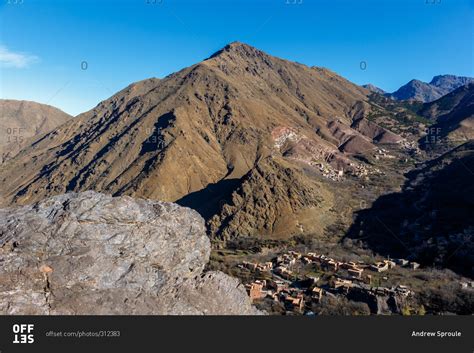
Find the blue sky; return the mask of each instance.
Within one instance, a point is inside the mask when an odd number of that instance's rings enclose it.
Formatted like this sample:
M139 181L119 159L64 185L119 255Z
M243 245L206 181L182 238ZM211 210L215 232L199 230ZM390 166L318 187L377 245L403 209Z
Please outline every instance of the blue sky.
M359 84L370 82L388 91L393 91L413 78L429 81L434 75L450 73L458 75L473 76L473 22L474 6L472 0L223 0L94 0L0 0L0 98L32 100L56 106L73 115L90 109L98 103L132 82L151 77L161 77L202 60L228 43L237 40L250 44L273 55L306 64L326 67ZM361 70L361 61L366 62L366 70Z

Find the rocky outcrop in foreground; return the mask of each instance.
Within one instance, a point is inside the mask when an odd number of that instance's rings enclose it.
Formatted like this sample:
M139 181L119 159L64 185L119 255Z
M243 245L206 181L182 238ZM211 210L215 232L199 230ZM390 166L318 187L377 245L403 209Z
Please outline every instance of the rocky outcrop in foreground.
M195 211L170 203L108 196L90 191L82 193L70 193L50 198L29 206L0 210L0 314L193 314L259 314L251 304L243 286L237 280L219 272L202 272L210 254L210 243L205 233L204 221Z

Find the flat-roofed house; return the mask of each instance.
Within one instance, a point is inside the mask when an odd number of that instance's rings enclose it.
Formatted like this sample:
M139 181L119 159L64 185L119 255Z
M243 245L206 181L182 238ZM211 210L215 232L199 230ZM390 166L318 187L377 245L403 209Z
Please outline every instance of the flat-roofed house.
M263 290L266 284L265 281L261 281L257 280L257 281L251 283L248 287L249 295L251 300L253 301L264 297L267 294Z
M347 270L349 275L351 276L359 279L362 278L363 269L355 268L350 268Z
M321 301L323 293L323 289L318 287L314 287L312 291L312 298L315 302L319 303Z

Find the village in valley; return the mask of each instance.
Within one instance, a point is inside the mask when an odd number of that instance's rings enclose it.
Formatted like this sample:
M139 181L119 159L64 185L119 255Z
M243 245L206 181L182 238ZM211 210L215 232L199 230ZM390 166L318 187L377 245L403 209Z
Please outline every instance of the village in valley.
M289 314L302 314L311 315L311 305L319 303L325 296L334 297L344 296L352 300L364 302L369 306L371 313L378 314L383 313L383 308L380 304L380 298L387 303L386 308L394 312L403 310L399 307L401 302L413 295L412 290L403 284L387 287L379 285L379 275L386 279L390 275L390 271L397 266L415 270L419 267L418 263L402 259L387 259L369 264L362 261L352 262L343 262L324 255L310 252L305 254L295 251L288 251L276 257L271 261L259 263L244 261L238 265L239 269L248 271L256 277L261 277L245 285L252 302L257 303L263 300L271 300L281 304ZM308 275L308 268L313 270Z

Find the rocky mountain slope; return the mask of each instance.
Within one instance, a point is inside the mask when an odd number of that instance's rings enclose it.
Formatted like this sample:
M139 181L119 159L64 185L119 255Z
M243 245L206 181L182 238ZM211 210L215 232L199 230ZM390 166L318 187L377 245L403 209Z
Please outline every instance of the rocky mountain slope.
M250 236L255 236L271 234L275 237L288 237L289 229L295 229L304 232L322 232L322 215L327 213L333 202L332 197L321 182L317 182L308 177L298 168L283 160L269 157L258 162L242 179L237 189L232 193L230 200L226 200L220 212L209 221L211 233L216 235L220 238L228 239L233 234L244 234Z
M287 235L298 234L306 227L297 222L317 217L321 209L330 207L332 197L324 189L324 183L315 183L315 175L334 181L342 175L359 175L366 168L350 156L373 151L379 142L397 143L401 138L365 118L372 109L367 97L369 92L326 69L311 67L273 57L253 47L240 43L232 43L202 62L184 69L161 80L151 79L133 84L97 106L35 141L0 171L0 191L4 204L27 204L49 196L71 191L95 190L118 195L126 195L198 205L206 219L213 219L213 229L221 235L236 232L227 216L228 210L237 207L247 223L240 229L253 234L271 235L278 229L287 229ZM238 194L244 195L249 185L259 175L265 180L274 178L276 188L263 188L247 202L245 210L238 206ZM289 221L276 226L255 224L252 220L258 213L257 209L277 215L284 209ZM225 191L225 197L209 197L214 187ZM283 195L291 189L297 201ZM297 182L288 178L289 171L297 176ZM283 205L275 200L286 200Z
M0 260L2 267L0 278L0 314L65 314L69 315L92 314L233 314L258 314L257 310L253 308L243 286L236 280L220 272L202 272L209 259L210 243L205 233L204 220L194 211L169 203L143 200L126 197L115 198L90 191L83 193L71 193L50 198L29 206L0 210Z
M405 85L401 87L396 91L386 95L397 100L415 100L423 102L431 102L447 94L464 85L474 82L474 78L450 75L441 75L433 77L430 83L428 83L418 80L412 80Z
M71 116L58 109L48 105L27 101L10 100L0 99L0 164L16 155L22 148L28 145L30 139L53 130L54 128L71 119Z

